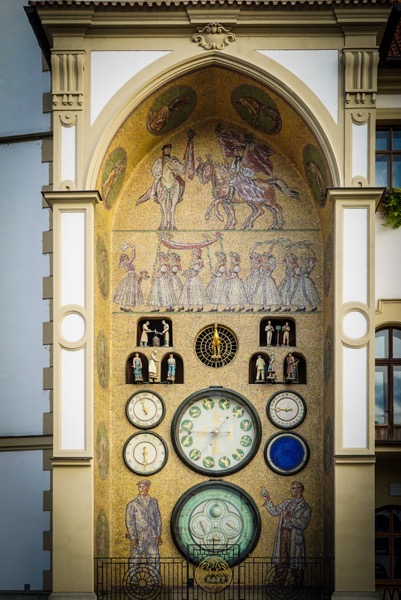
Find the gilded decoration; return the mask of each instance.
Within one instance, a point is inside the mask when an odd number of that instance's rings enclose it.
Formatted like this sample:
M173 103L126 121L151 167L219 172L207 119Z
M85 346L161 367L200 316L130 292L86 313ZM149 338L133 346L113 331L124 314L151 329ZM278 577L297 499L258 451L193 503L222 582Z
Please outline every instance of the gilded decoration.
M307 417L293 426L310 451L297 478L305 488L312 516L304 534L309 555L320 556L323 545L321 488L324 474L322 385L324 364L331 363L329 347L323 364L323 315L324 279L321 219L329 219L322 195L331 180L322 151L308 126L277 93L246 76L218 67L210 67L182 76L158 89L131 113L111 140L98 176L98 188L104 186L118 160L123 167L101 206L97 207L97 234L105 243L97 242L97 327L96 360L98 377L97 418L107 424L110 444L109 476L97 482L97 507L104 506L103 496L109 500L111 526L110 551L112 556L128 556L125 510L143 480L151 482L151 496L157 498L163 527L163 543L157 547L161 557L174 557L180 553L170 529L175 506L191 487L204 482L204 474L184 464L171 443L171 427L179 406L191 395L210 387L221 387L243 396L253 407L261 419L258 450L248 463L227 477L254 501L261 519L261 534L252 554L265 557L273 552L277 522L263 506L261 486L271 491L274 503L289 497L289 478L268 468L263 450L268 440L280 431L266 416L267 403L272 394L290 388L301 394L307 407ZM150 475L142 462L143 476L127 467L122 454L128 440L142 430L127 417L125 406L134 393L151 388L161 397L167 411L149 430L152 439L159 438L167 444L168 461L161 460L161 467ZM196 343L204 330L209 332L208 358L219 362L222 348L219 331L231 331L236 346L231 359L216 369L200 361ZM206 587L216 578L221 565L212 558L199 575ZM261 354L267 366L273 361L277 377L257 377L256 359ZM126 582L127 590L148 574L150 565L142 560L140 572L134 569ZM224 444L224 426L217 422L210 431L215 443ZM319 168L324 183L308 176L307 165L312 160ZM269 320L275 328L269 347L265 329ZM106 263L110 271L110 292L105 293ZM297 370L291 371L289 355L297 362ZM222 459L235 460L220 448ZM229 577L223 568L220 586ZM171 376L169 358L176 362ZM145 439L146 463L149 449ZM221 502L219 494L212 501Z

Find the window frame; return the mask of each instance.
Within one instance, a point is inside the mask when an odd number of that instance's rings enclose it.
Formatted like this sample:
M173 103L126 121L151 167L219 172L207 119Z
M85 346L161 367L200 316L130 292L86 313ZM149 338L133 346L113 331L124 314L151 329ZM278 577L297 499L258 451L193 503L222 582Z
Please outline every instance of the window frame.
M375 335L382 331L388 331L388 358L377 358L375 355L375 372L377 367L386 367L387 371L387 398L385 398L385 413L387 413L387 423L381 424L375 424L376 438L376 443L394 443L401 444L401 424L394 424L394 367L401 367L401 357L397 358L393 358L393 332L398 330L401 334L401 325L384 325L376 329Z
M394 150L393 147L393 135L394 131L401 131L401 125L377 125L376 130L376 134L381 131L389 132L389 148L385 150L377 150L377 138L376 138L375 161L375 167L377 164L377 156L384 156L388 157L388 164L387 181L386 188L401 187L401 183L398 187L394 185L393 176L393 157L398 155L401 159L401 148Z
M401 531L395 531L393 525L394 522L393 513L398 510L401 514L401 505L394 504L390 505L386 505L375 509L375 540L380 539L389 539L389 575L389 579L376 579L376 588L385 587L400 587L401 583L401 579L394 579L394 561L396 554L394 550L394 539L399 538L401 539ZM382 513L387 511L389 514L389 518L390 526L389 530L384 532L376 530L376 517L378 513ZM376 563L376 551L375 553L375 565Z

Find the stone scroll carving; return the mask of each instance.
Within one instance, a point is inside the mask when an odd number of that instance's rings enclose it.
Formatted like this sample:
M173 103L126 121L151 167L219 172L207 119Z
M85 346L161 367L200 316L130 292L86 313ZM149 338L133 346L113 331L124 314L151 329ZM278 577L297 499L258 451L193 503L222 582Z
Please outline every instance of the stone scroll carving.
M231 43L235 41L236 39L235 35L228 29L218 23L210 23L197 31L199 33L192 35L192 40L204 49L207 50L222 50Z
M347 50L344 52L345 72L345 98L347 106L374 106L376 102L377 82L377 69L379 58L378 51L364 50Z
M83 106L83 74L85 57L83 52L78 51L74 53L62 53L54 52L52 55L53 93L53 105L55 109L61 110L65 109L72 110L82 110Z

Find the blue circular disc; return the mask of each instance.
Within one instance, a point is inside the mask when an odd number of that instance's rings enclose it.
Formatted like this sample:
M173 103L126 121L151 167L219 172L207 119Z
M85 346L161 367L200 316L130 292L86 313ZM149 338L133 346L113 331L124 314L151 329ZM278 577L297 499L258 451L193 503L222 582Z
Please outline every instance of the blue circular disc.
M291 475L303 469L307 463L309 458L309 449L305 440L297 434L291 433L280 433L271 437L268 441L265 447L265 458L266 462L271 469L277 473L284 475Z

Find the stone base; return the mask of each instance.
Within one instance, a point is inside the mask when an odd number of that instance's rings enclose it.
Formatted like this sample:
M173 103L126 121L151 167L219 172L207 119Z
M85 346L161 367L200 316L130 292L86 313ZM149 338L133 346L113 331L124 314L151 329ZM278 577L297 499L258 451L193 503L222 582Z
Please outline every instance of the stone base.
M332 600L380 600L380 595L376 592L368 592L348 591L336 592L336 591L331 595Z
M49 596L49 600L95 600L98 598L94 592L77 592L73 593L63 592L54 592Z

